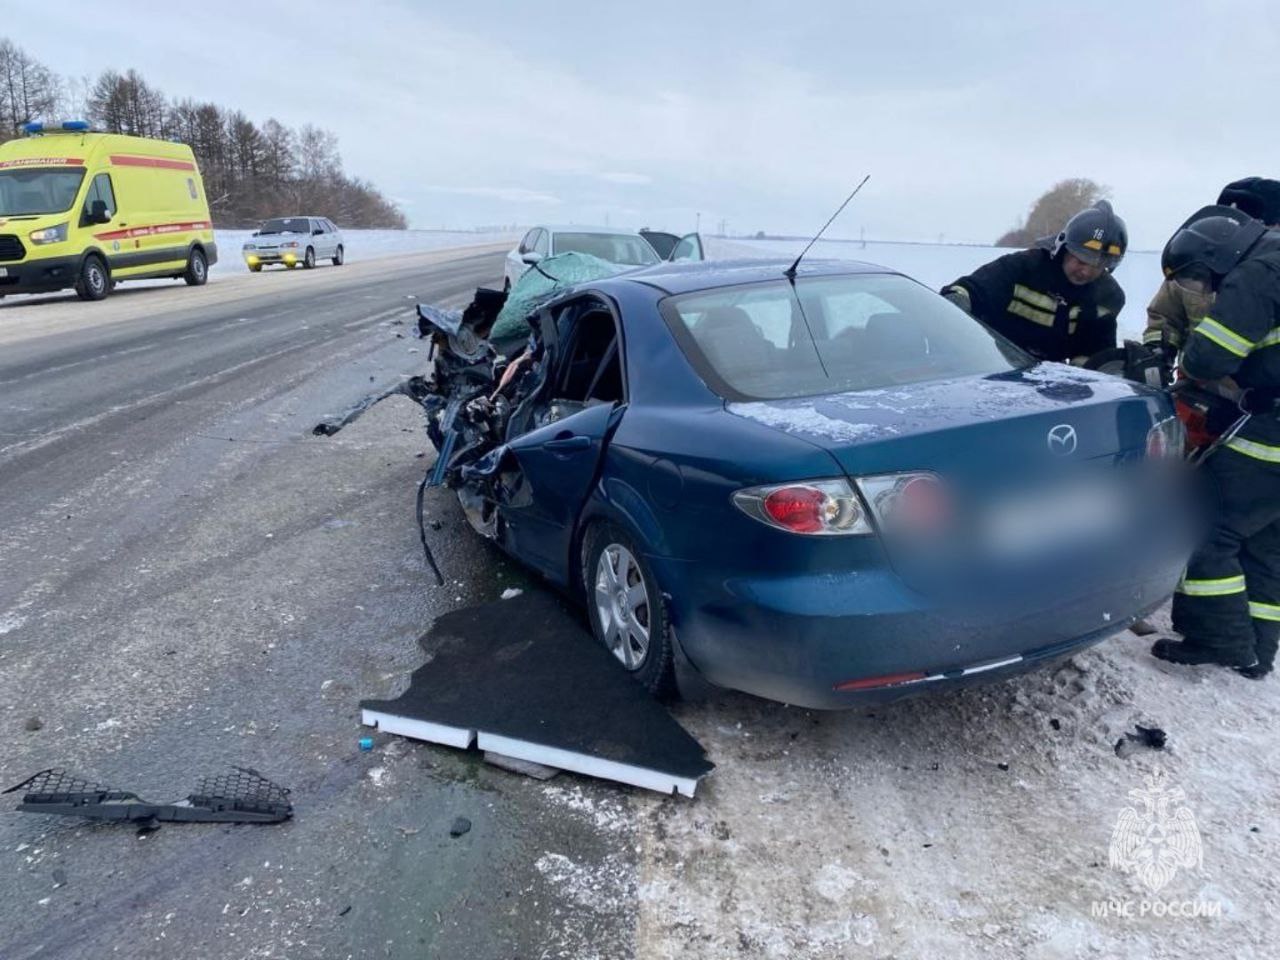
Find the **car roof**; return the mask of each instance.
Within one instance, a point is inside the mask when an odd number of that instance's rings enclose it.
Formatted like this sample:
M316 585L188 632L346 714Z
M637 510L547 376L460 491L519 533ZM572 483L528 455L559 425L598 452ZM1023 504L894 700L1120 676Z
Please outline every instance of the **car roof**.
M781 279L794 260L789 259L756 259L668 262L627 272L613 279L622 282L642 283L668 294L678 294L730 286ZM896 270L859 260L804 260L797 270L797 277L878 274L899 274Z
M576 233L622 235L639 235L637 231L628 228L603 226L564 224L559 225L551 224L539 224L529 229L541 228L553 233Z

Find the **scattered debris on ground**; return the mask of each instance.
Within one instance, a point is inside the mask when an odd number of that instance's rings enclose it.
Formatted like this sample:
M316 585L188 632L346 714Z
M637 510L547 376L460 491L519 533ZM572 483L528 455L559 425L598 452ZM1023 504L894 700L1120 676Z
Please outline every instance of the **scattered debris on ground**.
M1135 724L1135 732L1127 732L1117 740L1114 749L1117 756L1126 760L1132 753L1143 748L1158 750L1163 750L1167 742L1167 734L1163 729Z
M383 731L463 749L472 748L547 768L568 770L662 792L692 796L699 780L713 769L702 748L647 692L621 669L613 656L593 638L576 614L550 593L539 591L451 612L439 618L421 642L433 658L413 673L408 689L398 699L362 701L362 722Z
M153 829L162 822L279 823L293 816L288 791L250 768L233 767L234 773L200 778L194 791L183 800L158 804L143 800L135 794L83 779L57 768L47 769L8 789L3 793L25 792L17 809L22 812L83 817L89 819L129 822Z

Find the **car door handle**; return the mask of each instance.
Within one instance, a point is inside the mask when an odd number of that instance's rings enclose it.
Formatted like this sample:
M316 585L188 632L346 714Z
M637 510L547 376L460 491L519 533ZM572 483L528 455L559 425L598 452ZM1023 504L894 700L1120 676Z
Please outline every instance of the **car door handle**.
M564 454L590 449L592 441L589 437L580 435L570 435L556 438L547 442L544 447L553 453Z

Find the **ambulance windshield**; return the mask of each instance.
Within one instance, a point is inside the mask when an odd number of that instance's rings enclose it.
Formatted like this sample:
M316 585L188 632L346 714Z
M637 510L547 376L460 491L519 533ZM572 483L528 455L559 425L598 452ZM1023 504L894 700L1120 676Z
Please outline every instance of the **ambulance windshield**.
M0 169L0 216L28 216L65 212L73 206L85 173L83 168L37 168Z

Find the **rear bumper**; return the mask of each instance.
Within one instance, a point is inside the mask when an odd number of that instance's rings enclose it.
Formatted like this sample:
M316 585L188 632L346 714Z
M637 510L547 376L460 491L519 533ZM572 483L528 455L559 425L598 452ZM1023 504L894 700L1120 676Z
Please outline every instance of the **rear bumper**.
M963 609L939 606L906 587L890 570L749 579L723 579L696 569L699 565L648 557L660 583L681 585L672 595L673 618L683 649L695 667L715 685L814 709L838 709L891 701L930 690L1013 675L1067 655L1111 636L1163 603L1176 587L1185 557L1174 555L1169 563L1147 569L1142 579L1127 578L1036 605L1022 596ZM893 684L853 690L836 690L841 683L898 676Z
M43 258L14 262L0 263L0 294L46 292L72 287L77 280L82 256L78 255Z

